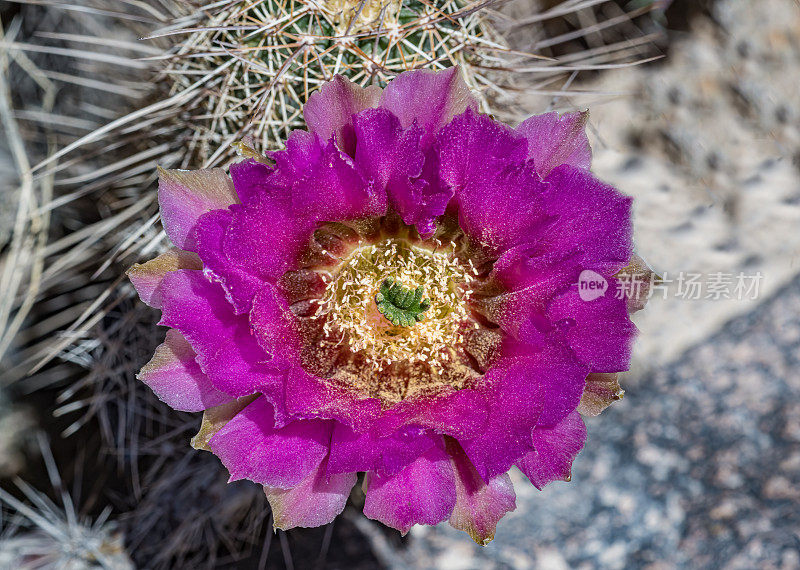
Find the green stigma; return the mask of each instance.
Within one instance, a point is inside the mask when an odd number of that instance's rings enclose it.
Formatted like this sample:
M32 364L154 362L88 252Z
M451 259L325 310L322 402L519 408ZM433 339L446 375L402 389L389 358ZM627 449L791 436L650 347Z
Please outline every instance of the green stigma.
M430 306L430 300L422 299L423 287L417 287L414 291L395 282L394 278L387 278L381 283L380 290L374 298L379 312L389 321L396 326L408 327L424 319L424 313Z

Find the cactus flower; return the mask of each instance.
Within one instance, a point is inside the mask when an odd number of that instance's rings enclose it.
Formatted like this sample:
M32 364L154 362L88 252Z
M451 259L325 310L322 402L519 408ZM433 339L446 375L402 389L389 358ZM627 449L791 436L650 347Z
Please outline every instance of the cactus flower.
M179 410L204 413L193 446L216 453L234 480L247 479L264 486L278 528L326 525L340 513L359 477L365 494L363 514L405 533L415 524L433 525L447 520L483 545L493 538L497 522L516 505L509 470L516 465L537 488L570 477L571 464L587 435L580 414L596 414L621 395L616 374L627 369L636 330L628 317L628 299L608 293L588 303L579 296L578 277L586 269L610 283L632 263L630 199L592 176L584 113L534 115L514 129L483 115L456 67L438 72L423 70L401 73L384 89L359 87L338 76L311 96L304 110L308 131L293 131L283 150L262 155L247 148L247 158L226 170L160 171L159 202L164 229L175 248L128 271L142 300L163 312L160 324L169 328L166 338L139 376L165 403Z

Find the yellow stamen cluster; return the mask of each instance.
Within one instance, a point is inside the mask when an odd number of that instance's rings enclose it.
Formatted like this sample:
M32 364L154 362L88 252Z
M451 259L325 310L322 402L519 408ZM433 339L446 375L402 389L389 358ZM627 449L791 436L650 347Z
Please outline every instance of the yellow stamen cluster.
M417 363L427 363L435 374L440 374L448 362L453 362L458 348L468 327L472 326L465 300L471 293L469 285L474 279L475 271L469 264L465 266L454 255L452 249L444 248L439 243L431 244L432 248L414 244L402 239L389 239L379 244L356 247L327 278L328 283L315 318L325 318L323 343L340 344L346 342L353 353L362 355L367 364L379 372L395 363L410 365ZM379 312L375 299L384 281L389 279L412 291L422 286L430 306L423 320L409 327L395 326Z

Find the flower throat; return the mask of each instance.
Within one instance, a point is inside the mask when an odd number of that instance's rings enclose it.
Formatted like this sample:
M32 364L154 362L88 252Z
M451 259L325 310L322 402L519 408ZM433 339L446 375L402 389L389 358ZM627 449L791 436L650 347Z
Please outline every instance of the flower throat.
M368 245L360 241L332 267L318 270L327 285L312 319L323 321L319 347L337 350L339 354L330 378L340 383L378 397L386 403L397 402L415 393L435 391L446 385L457 389L475 376L475 371L466 370L462 346L465 334L479 325L472 320L466 301L471 293L470 285L475 279L475 269L457 259L452 245L445 246L437 240L422 241L403 236L393 236Z

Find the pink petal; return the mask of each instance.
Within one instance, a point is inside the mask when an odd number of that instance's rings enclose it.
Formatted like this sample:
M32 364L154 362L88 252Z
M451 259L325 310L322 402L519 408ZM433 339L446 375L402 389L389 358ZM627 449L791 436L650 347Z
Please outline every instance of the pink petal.
M439 150L438 156L441 180L452 189L459 208L459 225L472 238L492 251L499 253L518 244L538 240L546 222L543 198L546 187L532 167L525 162L526 142L511 129L493 121L487 116L468 111L453 120L438 136Z
M491 277L499 282L506 290L515 291L527 288L534 288L542 291L541 298L552 296L552 292L576 282L581 269L577 266L575 251L543 251L540 243L526 243L507 250L501 255L493 265Z
M629 369L632 344L637 333L636 327L630 320L627 310L627 302L625 298L619 299L613 294L617 290L614 279L609 279L609 287L604 296L590 301L582 300L575 285L566 292L553 299L548 308L548 318L557 325L557 336L564 339L581 361L592 367L590 371L609 373L625 371Z
M241 160L243 161L230 164L229 169L236 193L241 203L248 204L273 190L271 182L271 177L274 172L274 167L254 159Z
M512 129L494 121L488 115L481 115L469 110L455 118L437 135L439 150L439 160L442 179L456 191L474 188L478 189L500 171L510 165L519 165L526 161L526 141Z
M354 430L361 432L369 428L381 410L380 402L375 398L362 398L350 391L339 388L324 380L311 375L297 365L288 372L285 382L285 387L287 395L286 404L287 410L293 417L335 419L352 426Z
M459 68L453 67L440 71L422 69L401 73L390 82L384 90L380 100L380 107L386 109L399 118L402 127L406 128L415 122L423 128L424 134L421 142L424 149L432 143L438 130L448 124L453 118L469 109L477 112L479 104L464 81Z
M195 412L220 405L234 398L216 389L195 360L196 355L187 341L178 331L171 329L167 331L165 342L157 347L154 356L140 371L137 378L147 384L160 399L176 410Z
M203 413L200 428L190 442L191 446L196 449L212 452L208 443L213 436L232 419L260 395L255 395L245 396L206 410Z
M542 241L549 251L571 252L576 251L581 252L584 267L605 275L612 275L624 267L630 259L632 247L631 198L623 195L614 188L597 180L590 172L569 166L559 166L547 178L544 199L547 212L556 218L543 234Z
M266 486L288 489L299 485L320 463L327 454L332 423L318 420L292 422L282 428L276 429L273 406L263 397L259 397L231 420L210 439L209 445L214 454L218 456L231 474L231 480L248 479Z
M588 372L588 367L576 360L569 350L554 344L548 344L537 351L528 350L526 356L510 359L510 363L501 361L487 372L484 377L486 397L490 404L487 422L482 433L476 437L459 441L479 474L488 482L492 477L505 472L521 457L532 450L530 434L536 425L553 426L577 408L585 384L584 380Z
M530 434L542 411L542 390L537 381L536 370L531 371L523 364L491 368L484 377L489 405L488 417L482 434L467 440L460 440L461 445L482 478L486 481L508 470L516 460L531 449Z
M459 215L459 224L468 235L493 251L502 251L521 243L536 241L545 229L547 220L542 203L543 185L530 167L519 165L500 171L494 176L485 180L481 186L471 186L455 194L460 208Z
M332 522L343 510L350 492L357 480L357 473L345 473L328 476L320 464L298 485L289 489L283 489L265 486L264 490L271 508L275 528L286 530L297 527L318 527Z
M542 254L539 244L525 244L506 251L494 265L491 277L509 292L492 297L476 300L475 305L476 309L514 338L532 345L540 345L543 337L539 330L549 328L549 323L543 318L548 303L554 295L567 289L578 280L581 269L575 254L558 252Z
M550 482L558 480L569 481L571 477L571 470L572 462L582 448L586 438L586 429L579 413L574 411L555 426L550 428L537 427L532 433L532 439L535 450L527 454L516 464L537 488L541 489Z
M306 137L292 137L285 151L275 153L277 164L275 171L265 182L275 186L271 190L258 194L245 205L231 205L232 218L223 238L222 249L227 259L249 274L265 280L276 281L288 270L296 268L299 256L309 242L318 223L322 221L341 221L383 215L388 205L384 188L376 189L365 181L350 157L331 143L322 146L316 138L305 132ZM306 140L307 136L312 136L312 141Z
M477 544L485 546L493 539L497 523L508 512L515 510L515 495L513 485L507 473L503 473L485 482L480 476L456 440L447 438L447 448L455 474L456 502L449 521L454 528L467 532Z
M545 340L545 330L548 324L541 316L542 311L538 308L544 301L541 288L548 284L543 283L538 286L532 286L519 291L514 291L495 297L480 300L476 305L478 312L484 315L491 321L499 325L502 330L509 336L505 338L506 348L511 339L517 340L533 348L541 347Z
M526 364L531 378L538 378L542 390L541 395L544 405L536 425L548 427L554 426L575 410L579 403L585 386L585 379L589 372L589 367L575 358L574 354L563 346L549 344L535 357L531 357Z
M290 133L283 150L271 152L269 157L276 162L269 177L263 177L264 168L250 160L237 164L237 174L234 178L234 184L242 183L252 187L246 194L261 197L268 196L277 197L284 203L291 203L291 188L295 181L303 177L312 165L318 164L322 158L323 150L329 146L329 141L311 132L300 130L295 130Z
M276 165L272 174L266 179L261 179L259 196L262 201L268 198L282 209L286 216L297 221L309 220L313 222L354 219L383 215L387 206L385 188L376 188L365 180L349 155L336 146L333 140L325 141L315 134L304 131L293 131L287 141L285 150L272 153Z
M304 119L310 131L320 136L324 141L328 141L332 136L336 136L338 146L352 156L356 147L356 138L353 129L353 116L365 109L377 106L381 96L381 89L377 86L360 87L340 75L336 75L333 80L325 84L317 91L312 93L303 109Z
M422 426L438 433L445 433L457 438L469 438L483 432L487 421L488 409L487 395L474 389L466 388L448 393L445 391L433 397L422 397L403 400L385 411L370 427L370 432L384 436L390 435L403 426L410 425Z
M159 182L158 197L163 227L172 243L181 249L193 250L195 246L193 231L196 223L202 214L215 209L223 209L238 201L232 182L224 170L219 168L193 171L167 170L159 168Z
M197 245L196 250L203 262L205 275L212 280L220 283L225 291L226 296L237 314L247 313L251 310L253 297L261 286L263 281L231 261L223 250L223 241L225 233L230 225L234 214L227 210L214 210L203 215L197 223L195 233Z
M354 118L358 143L355 154L355 162L380 189L386 189L391 204L407 225L430 225L434 218L443 214L452 194L448 189L441 188L433 176L420 178L426 158L420 146L421 128L415 124L403 130L397 117L384 109L371 109L361 113Z
M422 131L418 126L413 125L406 129L401 128L398 118L384 109L371 109L354 116L354 125L359 140L354 159L356 164L380 187L394 186L403 183L407 184L409 179L417 177L421 174L424 156L419 146L419 141Z
M231 207L232 217L222 240L222 251L224 256L236 267L248 274L256 276L263 280L276 280L289 269L293 269L304 246L308 243L313 231L315 220L293 211L287 206L268 196L260 196L246 206L235 205Z
M288 370L291 364L298 363L303 340L300 335L298 319L289 309L288 303L272 284L264 283L255 298L250 316L251 329L261 347L269 357L271 365L280 370Z
M589 169L591 165L592 152L585 130L585 126L588 119L588 112L568 113L559 117L558 113L554 112L530 117L517 127L517 131L528 139L528 155L534 162L537 171L542 178L546 178L553 169L563 164L585 169Z
M294 210L305 213L316 220L323 221L339 221L384 215L387 203L385 189L375 187L366 181L354 163L351 157L329 142L323 149L319 160L315 163L309 163L303 177L295 181L292 187L291 203Z
M330 454L328 460L327 473L336 473L376 471L382 475L391 475L402 469L436 444L436 436L419 427L404 427L387 437L379 437L369 431L357 433L345 424L336 422L332 435Z
M282 396L280 377L264 364L270 359L259 346L251 333L247 316L234 314L219 284L208 281L200 271L181 270L170 273L165 277L161 325L172 327L180 331L197 354L197 361L217 389L237 397L259 392L273 394L278 390Z
M135 264L126 273L140 297L145 303L154 308L161 308L161 289L163 280L167 273L183 269L192 269L199 270L203 268L200 258L194 253L174 248L143 264Z
M456 495L454 474L447 454L438 447L434 447L393 476L383 476L370 472L365 475L364 486L366 496L363 512L366 517L377 520L406 534L414 524L435 525L449 517L456 502Z

